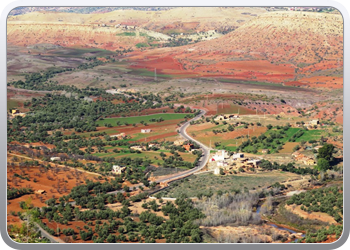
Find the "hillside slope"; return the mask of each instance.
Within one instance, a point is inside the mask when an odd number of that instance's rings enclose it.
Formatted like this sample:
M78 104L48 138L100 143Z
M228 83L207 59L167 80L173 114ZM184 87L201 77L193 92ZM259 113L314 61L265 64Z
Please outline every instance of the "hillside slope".
M341 15L306 12L271 12L259 16L249 21L234 31L217 39L177 48L166 48L150 51L141 55L136 53L132 60L138 61L138 67L154 68L156 65L162 69L161 64L157 65L152 64L158 56L158 61L171 55L177 63L181 63L186 71L205 76L224 76L236 79L259 80L282 83L287 82L297 85L302 85L308 82L308 77L321 76L342 77L343 51L343 21ZM164 72L169 73L173 70L169 68L163 68ZM151 57L153 59L147 62L143 58ZM333 87L343 86L335 83ZM303 78L303 82L297 81Z

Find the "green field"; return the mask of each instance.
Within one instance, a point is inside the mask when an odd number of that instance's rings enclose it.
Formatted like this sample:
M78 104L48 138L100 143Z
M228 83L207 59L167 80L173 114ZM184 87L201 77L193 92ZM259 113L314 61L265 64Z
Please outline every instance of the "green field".
M122 32L124 33L119 33L115 35L117 36L136 36L136 33L134 32Z
M308 141L313 139L315 140L320 139L321 136L324 131L322 130L305 130L303 135L295 140L296 142L300 142L301 140ZM278 140L285 143L286 142L295 134L299 131L303 129L300 128L289 128L286 132L287 136ZM267 137L272 130L265 132L265 134L266 135Z
M97 48L80 48L76 47L78 48L60 48L53 51L52 54L53 56L68 57L81 57L94 56L99 57L110 56L114 54L115 54L115 52Z
M149 47L149 44L147 43L140 43L136 44L137 49L138 48L145 47Z
M128 117L108 118L102 120L98 120L97 123L99 126L103 126L106 122L110 124L115 125L117 121L119 121L123 124L126 122L130 124L139 123L143 121L149 124L149 120L152 119L158 119L161 117L165 120L163 121L171 120L184 119L184 117L189 115L190 114L183 113L179 114L179 113L168 114L170 113L166 113L162 114L158 114L142 116Z
M303 129L300 128L290 128L284 132L287 134L283 138L275 139L270 143L268 145L270 146L264 145L261 143L257 143L253 145L247 146L244 148L244 152L253 152L254 147L258 149L258 150L265 149L269 149L270 153L274 153L278 151L277 150L276 148L280 145L282 146L289 141L289 139L299 131ZM301 136L295 139L295 142L299 142L304 141L306 142L310 140L319 140L324 132L323 130L303 130L304 134ZM269 137L272 132L277 130L271 129L264 133L265 137ZM280 141L282 143L278 144L277 145L276 141Z
M143 76L154 77L155 75L154 71L150 71L146 69L133 69L130 73L130 74L135 75ZM173 75L161 74L157 72L157 78L171 78L175 77Z
M250 190L255 189L266 187L276 182L280 182L292 178L298 178L299 175L285 172L265 172L249 175L239 175L217 176L210 173L206 174L193 175L187 178L171 183L169 188L161 192L162 197L171 197L175 198L180 196L182 194L186 194L190 197L198 197L199 194L205 195L211 193L215 193L220 190L223 192L234 192L246 188Z

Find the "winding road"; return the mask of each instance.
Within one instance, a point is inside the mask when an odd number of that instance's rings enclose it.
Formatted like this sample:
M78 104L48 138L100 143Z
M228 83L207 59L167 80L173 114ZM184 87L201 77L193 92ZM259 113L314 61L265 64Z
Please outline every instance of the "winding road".
M157 180L156 182L166 182L174 180L183 177L187 176L196 172L202 169L206 164L209 158L210 153L210 149L206 146L200 142L196 140L187 134L186 130L190 124L191 121L193 121L197 120L201 118L201 116L204 116L206 112L205 110L201 110L201 111L197 116L183 124L178 131L181 136L187 140L190 140L194 142L199 145L203 153L202 156L199 161L199 165L191 169L172 176Z
M206 146L200 142L196 140L187 134L186 130L192 121L194 121L200 119L206 112L205 110L201 110L201 112L196 116L190 120L186 122L180 127L178 131L181 136L187 140L190 140L198 144L203 152L198 165L191 169L180 173L158 179L154 182L159 183L164 182L168 182L183 178L188 176L196 172L201 170L205 166L208 161L210 153L210 149ZM111 194L115 194L120 192L124 193L124 190L118 190L109 192L107 193ZM130 187L130 188L143 186L143 184L137 184Z

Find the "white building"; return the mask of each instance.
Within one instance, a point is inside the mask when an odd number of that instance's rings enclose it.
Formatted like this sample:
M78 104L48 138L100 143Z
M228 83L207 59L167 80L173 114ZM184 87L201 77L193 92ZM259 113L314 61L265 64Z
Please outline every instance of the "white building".
M122 138L126 136L126 134L125 133L121 133L116 135L112 135L109 137L114 138L116 137L117 138Z
M150 129L141 129L141 133L149 133L153 130Z
M234 154L231 156L232 160L236 160L240 158L244 158L244 154L242 153L237 153L235 154Z
M50 160L53 161L61 161L61 158L59 157L51 157Z
M218 167L217 166L214 170L214 175L220 175L220 168Z
M212 161L223 161L229 157L227 151L223 150L218 150L218 152L212 156L211 162Z
M260 162L260 160L258 159L250 159L252 160L248 160L247 163L247 164L251 164L255 166L256 167Z
M113 165L112 169L112 173L119 174L120 174L125 171L126 167L122 167L118 165Z
M227 167L228 165L228 163L224 161L217 161L217 166L220 167Z

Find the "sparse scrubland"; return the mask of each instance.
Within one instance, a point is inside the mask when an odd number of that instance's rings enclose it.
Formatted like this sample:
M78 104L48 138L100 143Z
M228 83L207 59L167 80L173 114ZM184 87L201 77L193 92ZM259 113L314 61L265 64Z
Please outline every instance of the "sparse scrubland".
M237 225L246 225L250 223L255 224L261 223L260 216L253 212L253 208L257 203L259 199L259 193L252 194L246 193L239 193L237 194L231 194L215 195L211 197L201 199L197 201L195 205L198 209L202 210L206 217L199 220L200 225L207 226L214 226L232 224Z

